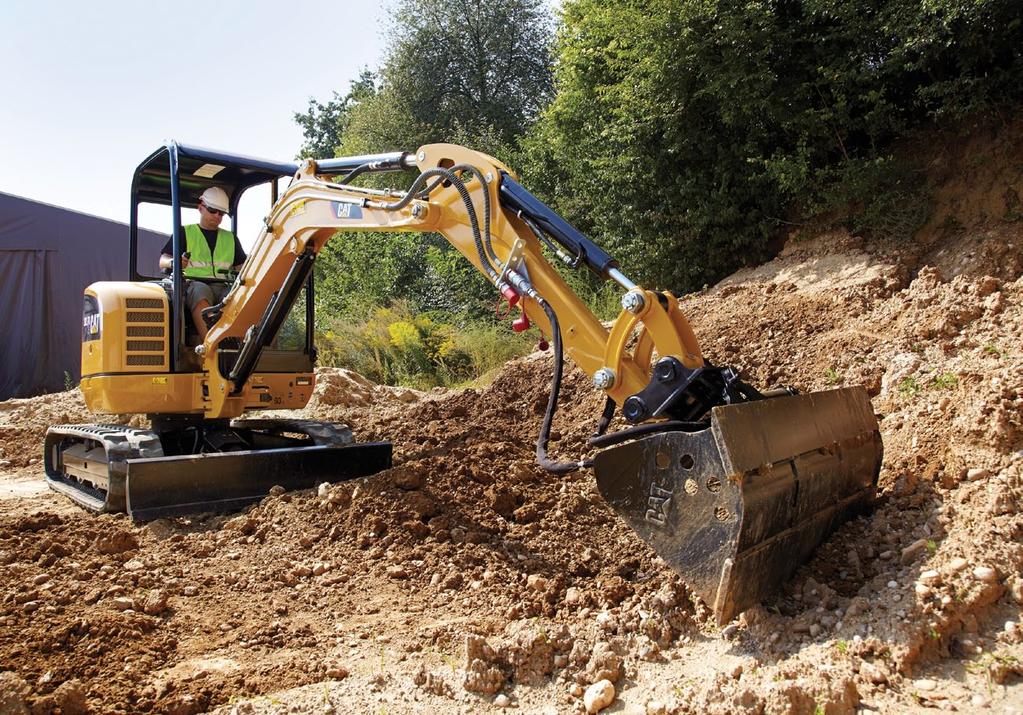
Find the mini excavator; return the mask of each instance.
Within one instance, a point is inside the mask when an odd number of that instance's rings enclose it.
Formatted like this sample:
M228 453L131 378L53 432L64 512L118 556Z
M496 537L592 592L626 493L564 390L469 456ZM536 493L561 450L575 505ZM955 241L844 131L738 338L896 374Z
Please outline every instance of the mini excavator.
M45 440L45 470L50 486L93 512L125 511L135 520L239 508L264 498L276 484L291 490L371 475L392 466L389 442L359 443L345 425L303 420L242 417L247 410L301 409L311 399L315 380L313 265L327 241L351 231L421 231L439 233L483 274L520 314L514 328L538 327L554 347L554 375L535 450L540 464L554 474L592 468L600 493L622 519L676 571L724 623L777 588L838 525L871 504L883 455L878 425L866 392L860 386L801 395L789 388L760 391L743 382L735 369L714 365L704 357L674 293L649 290L630 281L614 259L525 189L511 170L492 157L456 145L434 144L413 151L286 163L268 161L170 142L141 162L132 179L129 282L95 282L84 291L81 391L92 412L148 415L148 429L109 424L52 426ZM245 190L270 185L272 207L240 273L216 278L230 285L224 301L206 310L209 333L200 341L183 302L181 209L196 206L204 189L219 186L229 197L236 228L238 202ZM593 459L555 462L546 453L561 380L564 351L607 397L592 440ZM147 203L171 207L174 262L169 276L150 276L138 267L138 207ZM623 292L621 313L608 330L573 292L546 256L618 284ZM415 172L407 191L367 187L364 177L385 172ZM628 426L608 433L617 409Z

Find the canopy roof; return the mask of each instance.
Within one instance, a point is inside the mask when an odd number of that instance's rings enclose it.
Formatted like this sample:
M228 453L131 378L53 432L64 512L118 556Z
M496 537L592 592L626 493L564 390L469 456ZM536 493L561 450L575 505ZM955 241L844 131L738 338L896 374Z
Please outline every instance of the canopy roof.
M153 153L137 167L133 181L133 194L139 203L171 204L170 156L173 148L177 150L180 199L181 206L195 208L203 191L212 186L220 187L227 193L233 212L242 193L250 187L284 176L293 176L299 165L294 162L281 162L170 142Z

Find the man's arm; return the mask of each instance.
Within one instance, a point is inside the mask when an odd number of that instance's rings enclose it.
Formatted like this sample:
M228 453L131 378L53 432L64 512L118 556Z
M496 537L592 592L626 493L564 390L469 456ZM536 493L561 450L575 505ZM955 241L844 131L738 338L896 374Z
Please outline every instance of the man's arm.
M159 260L159 269L168 271L172 270L173 264L173 256L168 253L163 253ZM188 253L186 252L182 254L182 269L187 268L189 264Z

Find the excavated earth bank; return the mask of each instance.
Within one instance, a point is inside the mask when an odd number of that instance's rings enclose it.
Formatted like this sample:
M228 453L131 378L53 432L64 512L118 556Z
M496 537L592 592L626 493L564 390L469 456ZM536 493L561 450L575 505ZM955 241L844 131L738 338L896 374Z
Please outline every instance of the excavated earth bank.
M370 479L271 497L240 514L157 521L138 527L122 516L90 516L44 489L38 455L47 424L91 420L76 392L0 404L0 713L494 712L510 706L524 712L582 712L611 697L610 713L817 713L1022 710L1023 478L1023 226L982 203L945 199L940 209L959 218L929 227L910 247L870 243L840 231L790 243L782 256L684 300L684 307L713 362L739 366L754 385L792 384L802 390L866 384L880 421L885 450L877 508L835 533L775 596L720 630L677 577L602 503L588 472L553 478L534 465L532 444L546 400L551 357L543 352L509 363L485 389L426 393L376 386L342 369L321 369L316 398L301 415L347 422L361 439L393 439L397 466ZM558 457L581 455L603 403L584 374L568 373L552 449ZM1000 134L983 145L999 166L957 193L1022 190L1019 143ZM961 178L962 146L937 168L941 188Z

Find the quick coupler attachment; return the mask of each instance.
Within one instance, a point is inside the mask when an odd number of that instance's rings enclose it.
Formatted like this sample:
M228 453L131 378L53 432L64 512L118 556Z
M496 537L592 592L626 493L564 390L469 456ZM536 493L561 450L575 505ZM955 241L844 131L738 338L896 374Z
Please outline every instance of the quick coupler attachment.
M709 427L695 432L663 432L605 450L593 460L597 483L604 499L712 609L717 622L722 625L775 591L835 528L872 504L882 458L882 446L877 422L866 392L859 387L761 400L712 408Z

